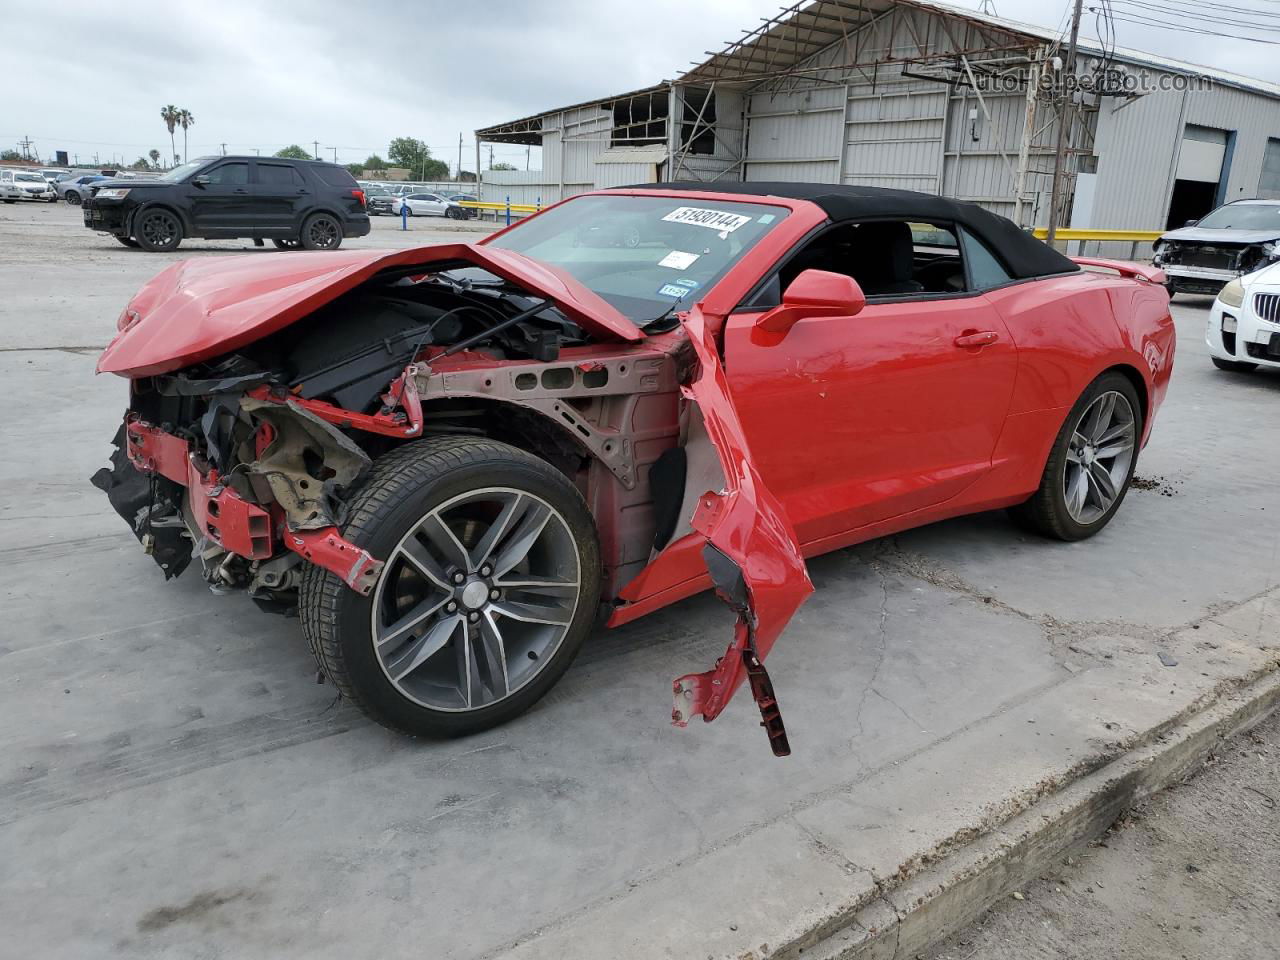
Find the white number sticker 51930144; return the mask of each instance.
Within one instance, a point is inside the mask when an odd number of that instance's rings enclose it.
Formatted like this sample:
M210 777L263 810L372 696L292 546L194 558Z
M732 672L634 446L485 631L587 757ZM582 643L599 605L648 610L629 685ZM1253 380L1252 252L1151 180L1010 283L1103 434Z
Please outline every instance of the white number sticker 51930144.
M690 207L679 207L663 217L664 221L694 225L710 228L722 234L729 233L752 221L752 217L713 209Z

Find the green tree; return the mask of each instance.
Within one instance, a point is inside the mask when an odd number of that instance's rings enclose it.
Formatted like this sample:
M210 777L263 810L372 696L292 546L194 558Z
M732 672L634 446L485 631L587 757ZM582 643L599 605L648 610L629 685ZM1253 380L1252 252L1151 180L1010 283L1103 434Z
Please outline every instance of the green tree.
M477 178L474 172L466 170L461 170L458 175L457 180L461 182L475 182Z
M367 170L384 170L389 165L379 155L374 154L369 156L363 164L363 168Z
M388 158L392 165L409 169L411 177L424 181L448 179L449 174L448 164L432 157L428 146L423 142L414 138L400 137L391 141L388 150Z
M161 153L156 148L149 151L148 156L153 167L160 170Z
M363 176L365 168L361 163L351 163L345 165L346 169L351 173L353 177L359 178Z
M0 152L0 161L7 162L21 162L24 158L20 153L14 150L4 150Z
M178 124L180 114L178 108L171 104L162 107L161 114L162 119L165 123L171 139L171 155L175 160L176 165L176 145L174 141L174 134Z
M147 157L141 156L131 165L131 169L138 170L151 170L151 165Z
M189 128L195 124L195 118L188 109L184 108L177 113L176 124L182 128L184 135L184 147L183 160L189 160L188 141L187 132Z
M495 171L516 171L518 167L506 162L498 162L491 165L489 169Z
M274 156L278 158L301 160L308 160L313 159L312 155L300 146L296 144L292 144L274 153Z

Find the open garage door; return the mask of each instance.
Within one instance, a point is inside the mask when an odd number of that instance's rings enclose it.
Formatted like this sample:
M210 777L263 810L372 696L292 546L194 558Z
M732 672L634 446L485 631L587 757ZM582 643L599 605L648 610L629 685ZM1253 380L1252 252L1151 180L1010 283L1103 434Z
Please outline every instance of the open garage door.
M1183 226L1186 222L1199 219L1220 203L1229 168L1231 147L1235 132L1187 124L1181 143L1166 228L1171 229Z

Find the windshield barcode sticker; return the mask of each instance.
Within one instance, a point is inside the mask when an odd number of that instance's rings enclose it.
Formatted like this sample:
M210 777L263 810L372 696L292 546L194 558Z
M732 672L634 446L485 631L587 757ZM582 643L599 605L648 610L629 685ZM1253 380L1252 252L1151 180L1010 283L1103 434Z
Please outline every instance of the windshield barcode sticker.
M694 225L710 228L722 234L727 234L750 222L752 217L707 208L679 207L663 217L664 221Z

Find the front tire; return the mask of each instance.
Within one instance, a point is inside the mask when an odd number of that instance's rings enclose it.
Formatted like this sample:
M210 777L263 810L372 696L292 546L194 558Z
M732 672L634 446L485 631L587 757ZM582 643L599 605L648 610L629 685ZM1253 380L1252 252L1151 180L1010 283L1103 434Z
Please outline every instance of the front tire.
M1020 524L1044 535L1068 542L1093 537L1111 521L1128 491L1136 465L1139 441L1143 430L1141 405L1133 384L1123 374L1113 371L1101 375L1087 387L1064 421L1046 464L1039 489L1031 498L1011 511Z
M162 208L145 209L136 216L133 226L134 236L142 249L152 252L167 252L177 249L183 237L182 225L176 214Z
M600 557L595 525L579 492L562 474L540 459L511 446L482 438L444 437L411 442L380 459L352 503L343 535L387 563L371 596L363 598L333 574L310 565L304 574L298 603L304 631L321 666L339 691L379 724L413 735L447 738L477 732L515 718L542 697L565 672L594 623L600 587Z
M340 222L332 215L325 213L316 213L307 218L302 227L300 237L302 248L309 250L337 250L343 241L343 230Z
M123 245L134 249L139 248L139 242L129 237L125 236L114 235L116 240Z
M1246 373L1251 372L1259 366L1255 363L1223 360L1217 357L1211 357L1211 361L1216 368L1223 371L1237 373Z
M81 198L78 192L70 189L65 195L65 198L68 203L72 205L81 205Z

